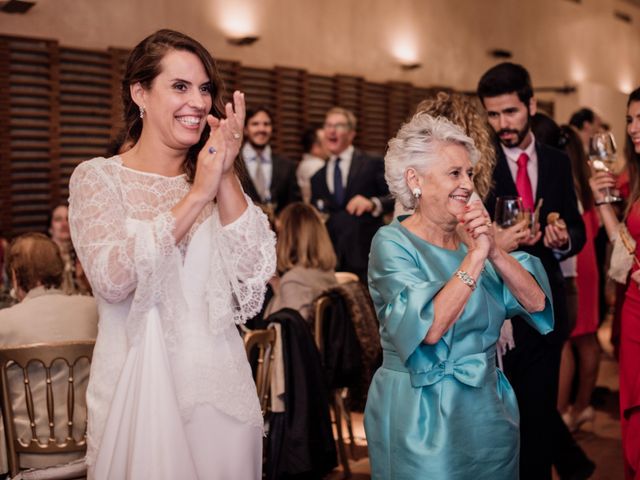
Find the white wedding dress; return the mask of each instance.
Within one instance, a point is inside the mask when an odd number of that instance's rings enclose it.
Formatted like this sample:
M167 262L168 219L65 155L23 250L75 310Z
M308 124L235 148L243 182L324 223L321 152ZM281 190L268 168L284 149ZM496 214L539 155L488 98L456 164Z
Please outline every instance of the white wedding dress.
M120 157L97 158L78 165L70 181L70 222L73 242L99 305L100 321L87 395L89 415L87 460L90 479L259 479L261 475L263 422L251 372L236 325L261 309L266 283L275 270L275 238L263 213L248 200L249 206L237 221L222 227L214 202L202 211L188 234L176 247L173 235L174 219L170 210L190 189L186 176L168 177L136 171L123 166Z

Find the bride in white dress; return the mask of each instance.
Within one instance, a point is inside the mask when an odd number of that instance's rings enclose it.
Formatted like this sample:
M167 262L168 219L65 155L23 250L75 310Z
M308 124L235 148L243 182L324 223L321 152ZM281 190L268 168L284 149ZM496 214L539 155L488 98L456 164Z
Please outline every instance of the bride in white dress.
M220 103L221 85L212 57L198 42L178 32L162 30L143 40L131 53L122 84L126 127L135 146L120 156L93 159L78 165L70 181L70 221L73 241L99 304L100 321L87 396L89 413L87 461L90 479L259 479L261 474L263 422L251 373L236 324L255 314L262 304L265 286L275 269L275 240L264 215L245 197L233 168L241 143L245 111L244 94L234 92L234 105Z

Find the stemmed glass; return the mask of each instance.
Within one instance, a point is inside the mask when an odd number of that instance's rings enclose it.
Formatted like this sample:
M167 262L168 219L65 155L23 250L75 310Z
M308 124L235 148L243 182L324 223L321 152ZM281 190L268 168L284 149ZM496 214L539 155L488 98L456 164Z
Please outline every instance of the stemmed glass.
M513 226L524 218L524 210L522 200L519 196L501 196L496 199L495 219L499 227L506 228Z
M595 133L590 141L589 160L591 166L594 171L598 171L611 172L614 163L616 158L616 144L613 135L609 132ZM605 195L603 203L613 203L623 201L611 188L605 188L603 191Z

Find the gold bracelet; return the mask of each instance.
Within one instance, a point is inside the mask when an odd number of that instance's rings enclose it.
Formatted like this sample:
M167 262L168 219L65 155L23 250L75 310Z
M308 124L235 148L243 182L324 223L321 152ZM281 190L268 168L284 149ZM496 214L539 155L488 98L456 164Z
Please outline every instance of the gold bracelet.
M460 279L463 283L469 287L472 291L476 289L477 285L476 281L466 272L462 270L458 270L455 274L456 277Z

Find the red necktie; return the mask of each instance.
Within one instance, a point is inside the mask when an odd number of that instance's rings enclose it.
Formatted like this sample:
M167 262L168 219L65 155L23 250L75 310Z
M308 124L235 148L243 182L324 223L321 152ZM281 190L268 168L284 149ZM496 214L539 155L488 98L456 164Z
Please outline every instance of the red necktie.
M524 152L520 154L517 160L518 167L516 179L516 187L519 195L522 199L523 205L524 208L533 210L534 206L534 199L531 184L527 170L527 164L529 160L529 156Z

